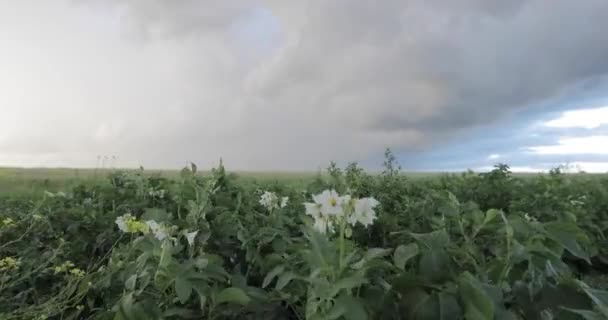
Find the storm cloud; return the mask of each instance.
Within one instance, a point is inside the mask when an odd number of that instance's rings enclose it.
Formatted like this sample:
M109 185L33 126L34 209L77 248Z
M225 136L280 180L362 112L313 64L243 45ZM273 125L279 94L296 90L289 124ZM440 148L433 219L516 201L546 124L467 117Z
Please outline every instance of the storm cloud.
M330 160L374 162L388 146L403 154L423 152L469 138L469 132L510 122L513 116L537 106L605 84L608 68L608 45L602 32L608 29L608 2L602 0L440 1L436 0L384 1L306 1L82 0L43 2L27 0L0 3L0 91L0 164L31 165L94 166L97 155L117 155L121 166L177 167L190 160L209 167L221 157L234 169L314 169Z

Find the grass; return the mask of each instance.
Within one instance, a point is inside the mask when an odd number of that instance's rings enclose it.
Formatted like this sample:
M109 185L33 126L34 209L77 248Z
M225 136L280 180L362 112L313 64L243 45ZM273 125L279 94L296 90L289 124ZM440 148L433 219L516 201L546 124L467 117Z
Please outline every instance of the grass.
M108 174L116 169L37 168L22 168L0 167L0 194L9 195L31 194L41 193L46 190L51 191L65 190L77 184L84 183L99 183L105 181ZM244 182L273 182L295 186L300 185L304 186L317 176L319 172L311 171L306 172L286 171L232 171ZM405 175L413 179L420 179L438 177L446 173L438 172L405 172ZM179 176L180 170L150 170L146 169L145 174L150 175L158 175L168 178L174 178ZM519 173L515 176L523 178L537 176L539 173ZM202 175L209 174L209 171L198 171ZM128 171L137 169L125 169Z

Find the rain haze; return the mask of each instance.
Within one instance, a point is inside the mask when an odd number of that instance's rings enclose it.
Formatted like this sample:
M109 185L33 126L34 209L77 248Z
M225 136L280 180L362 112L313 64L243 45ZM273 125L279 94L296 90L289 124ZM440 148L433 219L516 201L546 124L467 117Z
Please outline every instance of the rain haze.
M405 169L428 171L486 169L499 162L509 163L515 171L541 171L567 162L589 172L608 172L608 41L604 41L608 23L608 0L440 1L436 0L386 1L342 0L328 1L60 0L55 1L11 0L0 2L0 165L24 167L98 167L100 156L115 157L115 167L178 168L191 161L204 168L213 167L221 156L228 168L236 170L314 170L334 160L342 164L353 160L372 170L381 165L384 148L390 147Z

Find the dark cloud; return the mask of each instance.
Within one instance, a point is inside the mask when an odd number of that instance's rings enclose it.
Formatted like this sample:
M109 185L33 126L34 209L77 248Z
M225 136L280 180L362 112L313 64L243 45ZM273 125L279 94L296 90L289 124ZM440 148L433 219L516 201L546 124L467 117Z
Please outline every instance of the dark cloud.
M74 0L41 5L29 0L6 9L0 4L0 26L17 40L4 45L15 52L3 61L5 66L26 65L37 71L37 77L19 78L14 87L28 87L39 92L40 98L11 108L21 120L38 111L40 118L32 121L41 125L54 108L77 119L78 125L63 118L57 121L61 130L34 128L32 135L41 150L39 137L50 137L52 149L67 154L79 151L79 164L101 152L119 154L128 164L141 162L156 167L181 165L186 159L208 165L221 156L238 169L311 169L330 160L373 160L387 145L404 154L417 153L494 129L494 125L517 120L516 114L554 100L592 90L608 73L608 44L602 32L608 29L608 2L601 0L438 1L416 0L254 1ZM7 130L6 137L25 136L16 129ZM516 145L511 135L500 145ZM69 143L63 143L59 134L70 135ZM3 99L12 102L22 99L16 95ZM0 150L9 143L0 138Z

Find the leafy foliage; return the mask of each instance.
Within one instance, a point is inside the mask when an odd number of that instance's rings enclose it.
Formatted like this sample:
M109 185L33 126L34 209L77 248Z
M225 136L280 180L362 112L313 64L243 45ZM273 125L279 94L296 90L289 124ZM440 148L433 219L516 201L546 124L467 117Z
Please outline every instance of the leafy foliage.
M334 163L303 192L287 184L244 182L220 166L209 176L200 176L194 164L183 169L180 178L173 180L137 173L113 172L106 183L80 185L68 190L28 198L0 197L0 319L446 319L608 319L608 239L608 179L567 176L555 169L549 176L514 178L505 164L486 174L447 175L437 179L409 180L403 176L394 156L387 150L384 171L379 175L368 175L354 163L342 170ZM322 190L336 190L339 198L328 191L318 206L339 203L354 216L358 199L377 199L363 201L373 220L332 217L332 232L321 232L302 204L310 202Z

